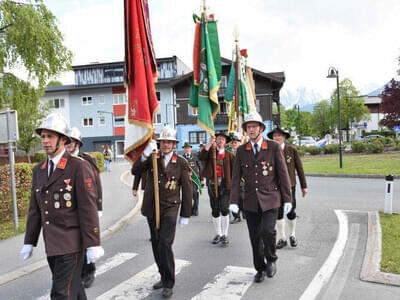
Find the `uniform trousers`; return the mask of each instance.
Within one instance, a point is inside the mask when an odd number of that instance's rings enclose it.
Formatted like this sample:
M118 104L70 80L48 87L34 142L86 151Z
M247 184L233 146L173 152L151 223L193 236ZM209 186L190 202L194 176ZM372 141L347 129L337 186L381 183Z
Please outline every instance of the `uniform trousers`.
M296 210L296 186L293 186L292 189L292 208L288 214L287 213L287 217L289 220L293 220L297 217ZM283 219L284 215L283 206L283 202L282 204L279 208L278 217L277 219L279 220Z
M210 204L212 212L212 216L215 218L219 217L220 215L225 216L229 215L229 206L230 190L225 189L221 186L218 187L218 193L219 193L218 197L214 197L215 193L214 185L212 184L208 184L208 192L210 200Z
M47 259L52 275L52 287L50 296L51 300L85 300L87 299L81 280L82 269L85 253L85 251L62 255L52 256L48 256Z
M198 214L199 198L199 193L197 185L193 183L193 199L192 214Z
M275 262L278 258L276 254L276 233L275 226L278 212L278 208L271 209L263 212L259 206L258 212L245 211L247 224L248 229L252 248L253 256L253 263L257 271L264 271L266 267L265 258L267 262Z
M155 218L147 218L150 230L153 254L161 276L161 280L163 284L163 288L173 288L175 283L175 265L174 256L173 252L172 247L174 241L176 226L176 217L168 216L160 216L160 229L156 231L155 224Z

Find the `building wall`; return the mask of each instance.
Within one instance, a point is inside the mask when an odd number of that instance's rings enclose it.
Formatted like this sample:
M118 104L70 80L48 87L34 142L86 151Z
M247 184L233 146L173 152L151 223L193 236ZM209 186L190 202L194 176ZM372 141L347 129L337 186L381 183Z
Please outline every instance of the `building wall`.
M68 122L70 119L70 99L69 92L54 92L52 93L46 94L40 99L41 103L45 104L49 103L49 100L59 99L63 99L64 101L64 107L62 108L55 108L51 109L51 113L52 112L60 113Z

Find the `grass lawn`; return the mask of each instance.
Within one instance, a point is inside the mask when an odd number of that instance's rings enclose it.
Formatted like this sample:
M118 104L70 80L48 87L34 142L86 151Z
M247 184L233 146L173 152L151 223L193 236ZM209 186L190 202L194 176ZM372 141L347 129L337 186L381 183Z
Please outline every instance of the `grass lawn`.
M339 154L306 155L302 157L303 166L306 173L325 174L358 174L381 175L386 175L390 174L395 175L400 175L400 151L395 152L389 152L377 154L357 154L343 153L343 168L339 169Z
M19 218L18 232L17 233L14 229L14 225L13 221L9 221L0 223L0 240L3 240L25 232L26 224L26 216L22 218Z
M380 221L382 228L382 250L381 271L389 273L393 273L400 274L400 214L386 215L382 213L384 212L380 212Z

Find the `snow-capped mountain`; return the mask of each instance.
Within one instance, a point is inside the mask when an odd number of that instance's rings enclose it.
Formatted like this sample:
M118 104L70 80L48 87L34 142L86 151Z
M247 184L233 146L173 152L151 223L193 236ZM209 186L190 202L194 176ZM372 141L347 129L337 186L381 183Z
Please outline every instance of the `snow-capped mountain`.
M295 105L300 105L300 109L303 111L312 111L313 105L314 104L324 99L319 93L313 90L307 90L307 88L299 88L294 91L290 90L282 90L280 94L280 98L281 102L285 107L287 109L291 109Z

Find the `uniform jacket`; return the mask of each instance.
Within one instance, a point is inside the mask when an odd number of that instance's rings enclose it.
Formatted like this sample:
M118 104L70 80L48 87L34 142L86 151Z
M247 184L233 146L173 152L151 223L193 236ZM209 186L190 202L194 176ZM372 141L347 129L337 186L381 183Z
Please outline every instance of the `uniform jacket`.
M97 210L97 193L91 168L88 162L76 156L71 156L66 150L49 180L48 175L47 160L35 166L33 170L33 178L30 203L26 228L24 243L36 246L41 229L43 227L43 235L47 256L62 255L81 251L89 247L100 245L100 239L99 220Z
M291 183L291 187L292 187L296 185L296 176L295 171L296 171L299 178L301 188L307 188L306 180L304 172L302 163L300 157L296 148L291 145L287 144L285 144L284 149L284 156L288 170L289 175Z
M244 184L245 194L243 204L244 210L258 212L258 204L263 211L273 209L281 206L281 202L292 202L290 181L285 161L280 147L276 142L272 141L263 140L262 146L256 158L254 154L251 143L249 142L239 147L236 154L236 158L233 170L232 187L230 195L231 204L239 204L240 188L240 179L243 178L245 182Z
M202 171L201 165L199 161L198 156L195 154L191 153L188 157L186 154L183 154L183 156L187 161L189 165L196 174L200 181L201 179L202 181L201 169Z
M79 152L78 156L82 157L84 159L89 162L92 168L94 175L97 193L97 199L98 211L102 211L102 187L101 182L99 168L98 170L95 158L84 152Z
M230 190L232 182L232 171L235 159L235 156L232 152L225 150L225 155L223 161L223 169L224 185L225 189ZM212 181L214 180L213 164L212 159L212 152L211 147L208 152L205 148L199 153L199 158L203 163L203 176L207 178L207 180ZM217 156L217 149L216 154Z
M189 167L187 162L184 158L179 156L174 153L166 168L164 167L164 163L161 158L160 154L158 154L157 162L158 168L159 195L160 205L160 212L161 216L169 216L176 217L178 214L180 205L181 205L180 216L185 217L190 217L192 208L192 184L189 175ZM142 213L145 217L154 217L155 212L154 199L154 195L153 172L151 156L148 159L142 162L139 158L132 167L132 174L137 175L142 174L149 170L143 198ZM170 188L174 180L176 186L175 190ZM179 197L182 193L182 199Z

